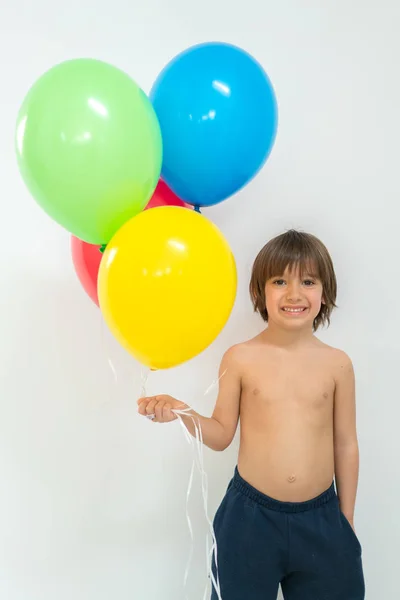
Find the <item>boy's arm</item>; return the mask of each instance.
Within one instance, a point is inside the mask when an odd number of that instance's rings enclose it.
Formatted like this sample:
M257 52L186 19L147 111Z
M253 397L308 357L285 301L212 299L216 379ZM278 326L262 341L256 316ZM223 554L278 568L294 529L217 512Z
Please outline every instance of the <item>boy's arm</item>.
M334 441L335 463L335 476L340 508L354 529L354 513L358 482L359 468L359 453L356 426L355 378L352 362L346 354L341 352L339 358L339 364L335 380L336 384L334 402Z
M227 448L232 441L238 425L241 388L241 379L237 347L232 347L225 354L221 362L219 373L219 392L215 407L211 418L204 417L193 410L189 411L187 415L180 415L188 431L195 437L195 427L193 421L201 427L203 443L214 450L221 451ZM169 396L162 395L150 398L143 398L139 400L139 412L144 415L155 413L155 422L168 422L177 418L170 409L184 410L188 406Z

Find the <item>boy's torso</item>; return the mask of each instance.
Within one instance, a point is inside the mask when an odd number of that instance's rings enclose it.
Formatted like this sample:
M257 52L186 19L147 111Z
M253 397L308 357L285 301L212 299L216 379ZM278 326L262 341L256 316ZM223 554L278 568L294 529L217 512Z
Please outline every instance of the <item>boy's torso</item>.
M312 343L298 350L289 351L262 343L256 338L243 345L241 381L242 387L240 406L240 446L238 468L243 478L261 492L282 501L301 502L317 496L331 486L334 474L333 414L335 388L335 371L337 367L339 351L324 344L315 338Z

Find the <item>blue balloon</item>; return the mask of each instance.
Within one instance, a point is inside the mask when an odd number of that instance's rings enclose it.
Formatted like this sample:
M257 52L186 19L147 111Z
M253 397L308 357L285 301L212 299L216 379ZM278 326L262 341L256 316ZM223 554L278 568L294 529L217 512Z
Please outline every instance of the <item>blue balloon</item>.
M276 136L278 115L276 99L272 85L266 73L256 60L240 48L224 43L205 43L188 49L173 59L159 75L149 95L161 125L164 154L162 172L163 179L180 198L195 206L209 206L219 203L239 190L251 180L264 164L270 153Z

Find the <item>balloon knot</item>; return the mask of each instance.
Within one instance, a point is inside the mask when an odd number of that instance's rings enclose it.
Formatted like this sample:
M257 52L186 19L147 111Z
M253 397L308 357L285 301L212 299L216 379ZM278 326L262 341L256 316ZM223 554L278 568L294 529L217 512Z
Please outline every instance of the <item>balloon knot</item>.
M195 205L194 208L194 210L200 214L201 214L200 207L201 206Z
M99 249L100 253L102 253L103 254L106 249L107 245L108 244L102 244Z

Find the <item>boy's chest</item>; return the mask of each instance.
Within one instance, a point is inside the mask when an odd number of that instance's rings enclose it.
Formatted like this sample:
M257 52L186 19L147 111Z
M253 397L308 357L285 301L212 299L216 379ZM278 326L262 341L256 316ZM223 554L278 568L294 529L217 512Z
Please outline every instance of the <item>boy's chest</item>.
M242 400L248 405L252 405L259 410L269 408L275 413L300 410L303 414L324 413L328 415L332 413L335 388L334 376L329 364L325 361L311 357L292 358L289 356L285 358L266 361L254 361L246 370L242 377Z

